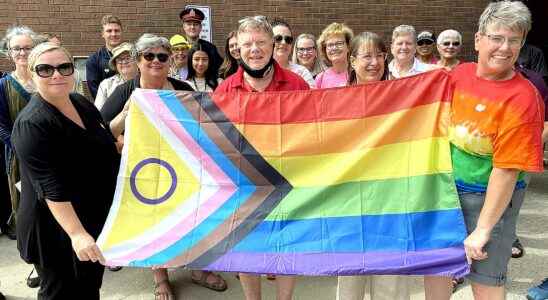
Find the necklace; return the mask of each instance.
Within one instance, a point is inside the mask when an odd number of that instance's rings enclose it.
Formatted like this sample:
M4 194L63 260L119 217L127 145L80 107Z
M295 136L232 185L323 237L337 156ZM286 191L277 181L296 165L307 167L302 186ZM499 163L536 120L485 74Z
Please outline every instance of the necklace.
M203 86L204 86L203 90L200 90L200 89L197 82L196 83L195 77L192 78L195 88L196 86L196 91L201 92L206 92L207 90L207 84L204 78L203 82L204 82Z

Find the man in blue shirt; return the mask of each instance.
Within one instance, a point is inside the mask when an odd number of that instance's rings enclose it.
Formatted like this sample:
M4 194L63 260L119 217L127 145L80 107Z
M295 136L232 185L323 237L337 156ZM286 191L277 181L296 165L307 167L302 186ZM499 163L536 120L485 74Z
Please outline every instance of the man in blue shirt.
M105 41L105 46L100 48L100 49L89 57L86 63L86 79L89 90L93 99L96 97L98 87L101 81L116 74L117 73L109 68L109 61L112 55L111 50L122 43L122 27L121 22L118 17L111 15L105 15L102 19L101 23L102 25L102 36Z

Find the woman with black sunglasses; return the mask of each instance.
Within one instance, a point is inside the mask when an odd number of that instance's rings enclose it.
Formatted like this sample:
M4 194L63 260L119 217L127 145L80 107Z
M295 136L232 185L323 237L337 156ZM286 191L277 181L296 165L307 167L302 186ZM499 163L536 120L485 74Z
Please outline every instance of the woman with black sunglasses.
M436 39L434 34L429 31L421 31L417 36L416 58L423 63L428 64L436 64L438 60L434 52Z
M307 68L298 64L292 62L290 58L293 42L294 41L291 29L288 23L281 19L274 19L271 24L274 35L274 49L273 56L277 63L283 68L289 70L303 78L311 88L315 88L316 86L313 76Z
M117 87L108 99L101 110L101 114L110 127L114 135L119 141L123 140L123 136L125 121L129 107L129 99L133 91L137 88L171 90L193 91L192 87L186 83L175 79L168 76L170 69L170 57L172 53L170 42L165 38L150 34L143 34L138 40L135 45L137 56L137 65L140 72L139 76ZM153 269L155 287L154 288L155 299L164 300L174 299L174 295L170 285L167 270L163 268ZM227 285L222 277L211 272L193 270L191 276L193 282L202 286L218 291L223 291L227 289Z
M460 51L461 50L462 38L461 34L455 30L449 29L440 33L437 40L437 48L440 55L440 59L437 63L437 66L444 68L450 71L454 68L459 64L460 64L460 60L457 58Z
M11 139L18 159L21 175L21 199L17 225L18 245L21 256L26 262L34 265L41 279L38 299L76 299L84 296L88 299L98 299L104 270L102 263L104 259L95 242L107 217L114 194L119 156L111 133L94 105L81 95L72 92L74 85L74 66L71 55L63 48L52 43L43 43L34 48L28 58L28 66L37 92L16 119Z

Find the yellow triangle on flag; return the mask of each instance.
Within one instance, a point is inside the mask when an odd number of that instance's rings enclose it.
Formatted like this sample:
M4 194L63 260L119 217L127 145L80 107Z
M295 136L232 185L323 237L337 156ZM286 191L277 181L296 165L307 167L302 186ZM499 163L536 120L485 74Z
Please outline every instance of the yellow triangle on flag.
M179 155L146 116L138 105L133 105L130 110L131 118L131 129L127 140L131 145L127 144L123 147L129 147L128 159L124 173L124 180L121 198L125 200L121 204L112 226L118 229L110 233L102 249L107 249L118 244L131 240L152 229L184 203L200 190L199 181L184 160L193 154L186 152ZM132 187L131 178L132 173L136 176ZM168 167L157 162L170 162ZM176 183L173 182L173 174L176 174Z

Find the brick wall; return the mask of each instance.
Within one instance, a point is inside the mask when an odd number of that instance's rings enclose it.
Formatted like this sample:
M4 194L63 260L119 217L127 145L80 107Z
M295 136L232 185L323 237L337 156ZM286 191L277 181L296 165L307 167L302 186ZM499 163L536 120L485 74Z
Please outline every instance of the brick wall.
M332 22L344 22L353 29L355 33L367 30L382 34L388 41L392 29L399 24L407 24L414 25L418 31L428 29L438 33L442 30L452 28L462 32L464 40L463 58L470 60L473 56L473 35L477 27L477 19L489 0L369 0L365 1L353 0L292 0L238 1L225 0L181 1L147 0L0 0L0 32L5 33L5 29L11 24L17 23L27 25L39 32L53 32L60 33L64 44L73 55L89 55L104 43L100 36L100 20L103 15L111 13L119 16L124 24L124 39L134 40L144 32L160 34L168 37L179 32L181 28L178 15L184 5L189 4L210 5L212 10L212 27L214 43L223 51L225 34L237 26L237 22L241 17L260 14L270 17L282 17L292 25L295 36L303 32L308 32L318 35L325 26ZM0 59L0 69L4 70L12 68L6 59Z

